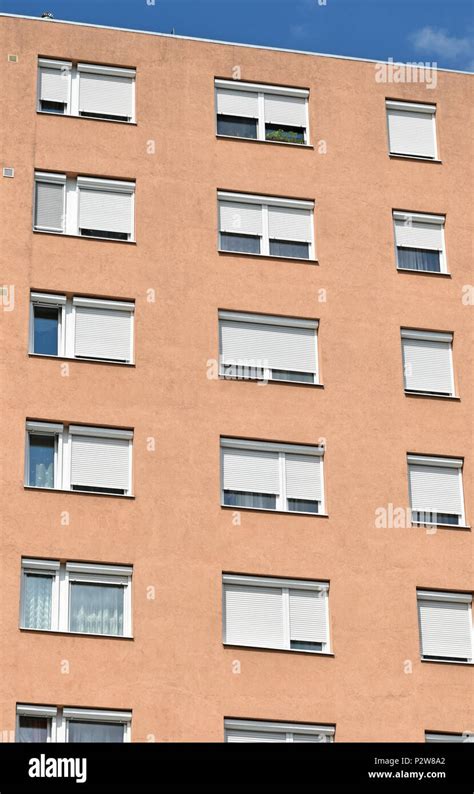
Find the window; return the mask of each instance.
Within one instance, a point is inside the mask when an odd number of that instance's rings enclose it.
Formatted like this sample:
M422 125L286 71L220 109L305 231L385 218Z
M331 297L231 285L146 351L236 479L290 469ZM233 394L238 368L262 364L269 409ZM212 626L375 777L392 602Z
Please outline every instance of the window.
M317 366L317 335L318 321L304 320L266 315L219 311L220 357L220 375L227 378L247 379L249 378L310 383L318 383Z
M40 58L38 62L38 111L124 122L134 122L135 88L136 70L81 63Z
M390 153L418 158L435 160L437 156L436 129L435 121L436 105L430 105L386 100L386 106Z
M127 241L134 241L134 200L135 182L130 182L86 177L68 178L63 174L48 172L35 172L35 196L34 227L35 231L45 231L73 235Z
M468 593L445 592L418 590L417 594L421 655L421 659L473 663L472 594Z
M313 217L315 202L256 196L218 191L219 207L219 250L232 252L314 260Z
M334 742L335 726L321 726L302 723L269 722L265 721L231 719L225 719L225 742Z
M264 141L301 144L309 144L308 111L309 90L303 89L287 88L217 79L216 83L217 135L254 139Z
M118 711L47 706L24 704L17 704L17 720L16 741L20 743L55 742L65 743L92 742L122 743L130 741L130 734L132 711Z
M225 644L325 653L330 653L329 636L328 583L274 578L223 574L223 628Z
M26 467L25 484L30 487L92 492L119 495L131 495L131 468L133 431L113 428L94 427L27 421L26 427L27 431Z
M453 335L449 333L422 331L401 328L401 333L403 364L405 391L411 393L451 397L455 395L452 359L452 343Z
M440 216L398 212L393 212L397 265L398 269L424 272L441 273L447 273L447 266L445 249L444 232L445 216Z
M262 509L315 514L324 514L323 464L324 448L314 446L283 444L227 438L221 438L222 474L222 505L243 508Z
M471 732L457 733L425 732L425 743L469 743L474 742L474 733Z
M94 360L111 361L119 363L133 363L133 341L134 303L81 297L67 299L65 295L31 292L30 353L35 354Z
M465 522L462 477L463 459L443 458L408 454L408 471L410 502L412 514L412 523L416 525L454 525L463 526Z
M43 560L22 558L21 616L20 628L47 631L71 632L112 636L131 636L131 587L132 567L71 562L61 563L56 560Z

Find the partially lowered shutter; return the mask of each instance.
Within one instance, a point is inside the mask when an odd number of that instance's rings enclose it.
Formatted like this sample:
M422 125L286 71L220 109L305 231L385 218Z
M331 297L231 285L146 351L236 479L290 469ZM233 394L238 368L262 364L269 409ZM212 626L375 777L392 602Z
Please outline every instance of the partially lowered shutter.
M219 209L220 231L230 233L262 236L262 206L257 204L219 200Z
M434 128L434 109L426 111L401 107L388 105L387 110L390 152L396 154L404 154L423 157L436 158L436 148Z
M437 465L418 465L410 462L408 466L410 498L412 510L431 513L445 513L457 515L463 515L463 508L460 484L460 473L459 468Z
M227 320L222 320L220 325L221 331L221 349L222 359L225 364L255 362L253 366L263 366L273 369L316 373L316 329L247 322L235 322Z
M310 243L312 238L312 214L311 210L291 208L287 207L269 206L268 211L269 233L269 238L275 240L286 240Z
M469 659L472 657L472 633L470 604L465 602L437 600L427 599L419 596L418 601L421 650L423 656Z
M322 465L320 456L293 454L285 454L285 461L286 483L286 492L287 498L322 501Z
M450 395L453 390L452 381L451 344L450 340L444 341L406 336L402 330L402 343L405 389L411 391L431 392Z
M318 591L290 589L289 594L290 622L290 640L327 644L327 626L326 591Z
M222 88L216 88L217 114L229 115L239 117L258 118L258 94L254 92L250 92L238 90L230 90Z
M133 93L135 74L132 70L110 70L106 73L101 73L98 68L91 65L78 64L79 80L79 112L95 115L103 115L129 119L133 119Z
M283 603L281 589L269 587L256 587L240 585L224 585L225 633L225 641L230 644L248 645L261 647L284 648L284 639Z
M306 104L307 100L303 97L297 97L269 94L265 94L264 102L265 104L265 123L302 128L306 128Z
M65 187L64 183L60 183L36 181L35 202L35 227L48 230L63 231L64 227L64 193Z
M226 729L226 742L231 743L250 743L255 742L259 743L286 742L286 733L282 732L261 731L238 729Z
M87 184L84 179L78 178L79 192L79 229L122 233L132 235L132 193L130 189L123 192L113 189L107 189L106 184L102 187L92 187Z
M417 215L411 216L408 215L403 218L396 215L394 220L395 232L395 239L397 247L406 247L429 250L435 250L439 251L443 250L443 218L436 222L430 222L417 219Z
M67 104L69 97L71 69L71 63L67 62L57 62L53 65L42 65L40 61L39 82L39 96L41 100L56 102Z
M72 432L71 439L71 485L95 488L115 489L128 491L130 479L129 446L129 439L95 437L91 435L76 435Z
M271 452L223 448L223 490L231 490L257 493L278 494L280 489L279 484L279 458L278 453Z
M113 305L109 308L97 301L91 301L87 303L82 299L75 298L73 302L75 307L75 356L82 357L122 361L131 361L132 325L132 307L115 309Z

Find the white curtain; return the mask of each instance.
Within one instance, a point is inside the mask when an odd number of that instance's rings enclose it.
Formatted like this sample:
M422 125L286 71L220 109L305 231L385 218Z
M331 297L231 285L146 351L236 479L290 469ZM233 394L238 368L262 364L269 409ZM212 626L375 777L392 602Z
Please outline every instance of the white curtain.
M19 721L19 732L18 739L19 743L41 743L47 741L48 729L48 719L44 717L36 717L20 716Z
M72 582L70 590L70 630L78 632L117 635L123 635L123 613L124 587L114 585Z
M90 742L99 743L103 742L110 743L119 743L123 742L124 728L123 724L80 721L69 720L69 726L68 741L72 743L85 743Z
M46 630L50 629L51 623L52 577L48 575L26 574L23 598L23 624L25 628L30 628Z

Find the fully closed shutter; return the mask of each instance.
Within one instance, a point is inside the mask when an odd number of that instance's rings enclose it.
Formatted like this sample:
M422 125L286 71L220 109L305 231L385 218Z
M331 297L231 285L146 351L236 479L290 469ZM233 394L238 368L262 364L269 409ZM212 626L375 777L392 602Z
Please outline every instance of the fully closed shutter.
M421 648L423 656L448 657L468 659L472 658L472 633L470 607L469 603L429 600L419 599L418 604Z
M129 450L129 441L125 439L104 438L82 435L72 435L71 470L71 484L99 488L107 488L128 490L130 477Z
M70 76L70 68L66 67L62 68L54 68L40 67L40 99L42 100L62 103L67 104L69 96Z
M44 182L36 181L36 188L35 213L35 227L40 228L62 231L64 222L64 185L62 184Z
M265 324L228 321L224 319L221 323L221 341L222 355L224 363L255 362L254 366L260 365L273 369L316 373L316 335L314 329Z
M397 246L440 251L443 249L443 227L442 223L435 223L418 221L414 218L409 217L406 221L395 218L395 238Z
M231 743L243 743L256 742L260 743L277 742L286 742L286 733L282 732L259 731L239 729L226 729L226 742Z
M90 306L76 306L75 313L75 355L81 357L104 359L122 361L131 361L131 315L128 311L98 308Z
M276 240L285 240L311 243L312 237L312 212L309 210L283 207L269 206L268 210L269 232L269 238Z
M226 201L219 201L220 231L239 234L256 235L262 236L262 205L256 204Z
M278 453L262 451L258 451L223 448L223 490L231 490L258 493L278 494L280 489L279 484L279 458Z
M84 71L79 71L79 111L92 114L122 117L129 119L133 117L133 78L111 75L89 73Z
M411 508L416 511L462 515L463 509L460 485L460 473L458 468L451 467L420 465L409 463L409 481Z
M230 644L238 644L263 647L284 648L283 602L281 589L269 587L256 587L241 585L224 585L225 632L225 641Z
M265 122L271 124L278 124L302 128L306 128L306 99L300 97L280 96L272 94L265 94Z
M221 88L217 88L217 113L220 114L241 117L258 118L258 94L255 92L249 92L237 90L228 90Z
M318 456L311 456L296 454L285 454L285 461L286 483L286 492L287 498L322 501L322 481L321 458Z
M405 385L405 389L415 391L434 392L442 394L452 394L451 347L450 342L433 341L426 339L402 338Z
M436 157L436 149L434 131L433 113L421 112L387 108L390 149L392 153L434 158Z
M318 643L327 643L326 595L326 591L318 591L290 589L289 594L290 620L290 639L296 641L302 641Z
M115 191L109 191L105 189L88 189L80 186L79 195L79 225L81 229L87 229L101 231L117 232L131 234L132 230L132 197L130 193L122 193Z

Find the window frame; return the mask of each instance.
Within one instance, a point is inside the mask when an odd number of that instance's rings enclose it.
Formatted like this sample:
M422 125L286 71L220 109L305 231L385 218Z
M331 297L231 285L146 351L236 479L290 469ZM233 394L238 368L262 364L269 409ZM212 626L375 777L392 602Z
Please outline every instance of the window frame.
M336 725L322 725L263 720L234 718L224 718L224 741L227 742L227 737L228 731L233 730L280 733L287 736L285 742L293 742L295 735L302 734L313 734L321 737L320 742L334 742Z
M429 520L421 521L417 521L413 519L413 513L417 509L412 507L411 501L410 484L410 465L414 465L432 467L437 467L454 468L458 470L458 482L462 509L462 513L458 514L451 514L459 516L459 524L452 524L435 521L435 526L442 526L454 529L467 527L466 523L465 504L463 482L463 474L464 458L445 458L437 456L411 453L407 453L407 478L411 527L416 527L425 526L430 524ZM435 515L437 511L430 511L431 515Z
M454 363L453 350L454 336L453 332L429 331L425 331L411 328L401 327L400 332L401 336L402 362L402 370L404 390L405 394L410 395L416 395L430 397L439 397L447 399L457 398L454 370ZM405 371L404 344L403 339L412 339L422 341L431 341L436 342L449 343L449 360L451 380L451 390L449 394L437 392L415 390L406 388Z
M407 272L425 275L450 275L448 268L446 249L445 227L446 225L446 215L440 215L396 210L392 210L392 222L396 268L397 272ZM440 271L425 271L401 267L399 266L398 251L399 248L405 249L411 247L407 246L397 246L396 229L396 222L402 220L407 226L411 226L413 222L425 223L440 226L442 244L442 248L438 250L440 262ZM433 249L419 249L428 251Z
M439 157L439 148L436 124L437 104L423 103L399 100L394 100L386 98L385 103L386 128L387 132L388 153L390 157L401 158L405 158L422 161L435 162L440 162ZM389 119L389 110L396 110L407 113L424 113L432 117L433 138L434 146L434 157L429 156L395 152L391 150Z
M468 612L471 629L471 655L467 661L450 657L437 656L437 657L423 655L421 641L421 626L418 613L418 627L420 638L420 657L421 661L435 662L463 665L474 665L474 635L473 612L473 594L469 592L428 590L423 588L417 588L416 593L418 610L420 601L439 601L447 603L469 603Z
M425 743L470 743L474 742L474 732L452 733L433 731L425 731Z
M122 723L124 727L123 738L123 743L129 743L131 739L131 731L132 711L80 708L41 706L17 703L16 708L16 730L15 741L19 742L20 716L43 717L49 720L47 743L68 743L69 731L69 720L96 722L102 724L109 722L116 723Z

